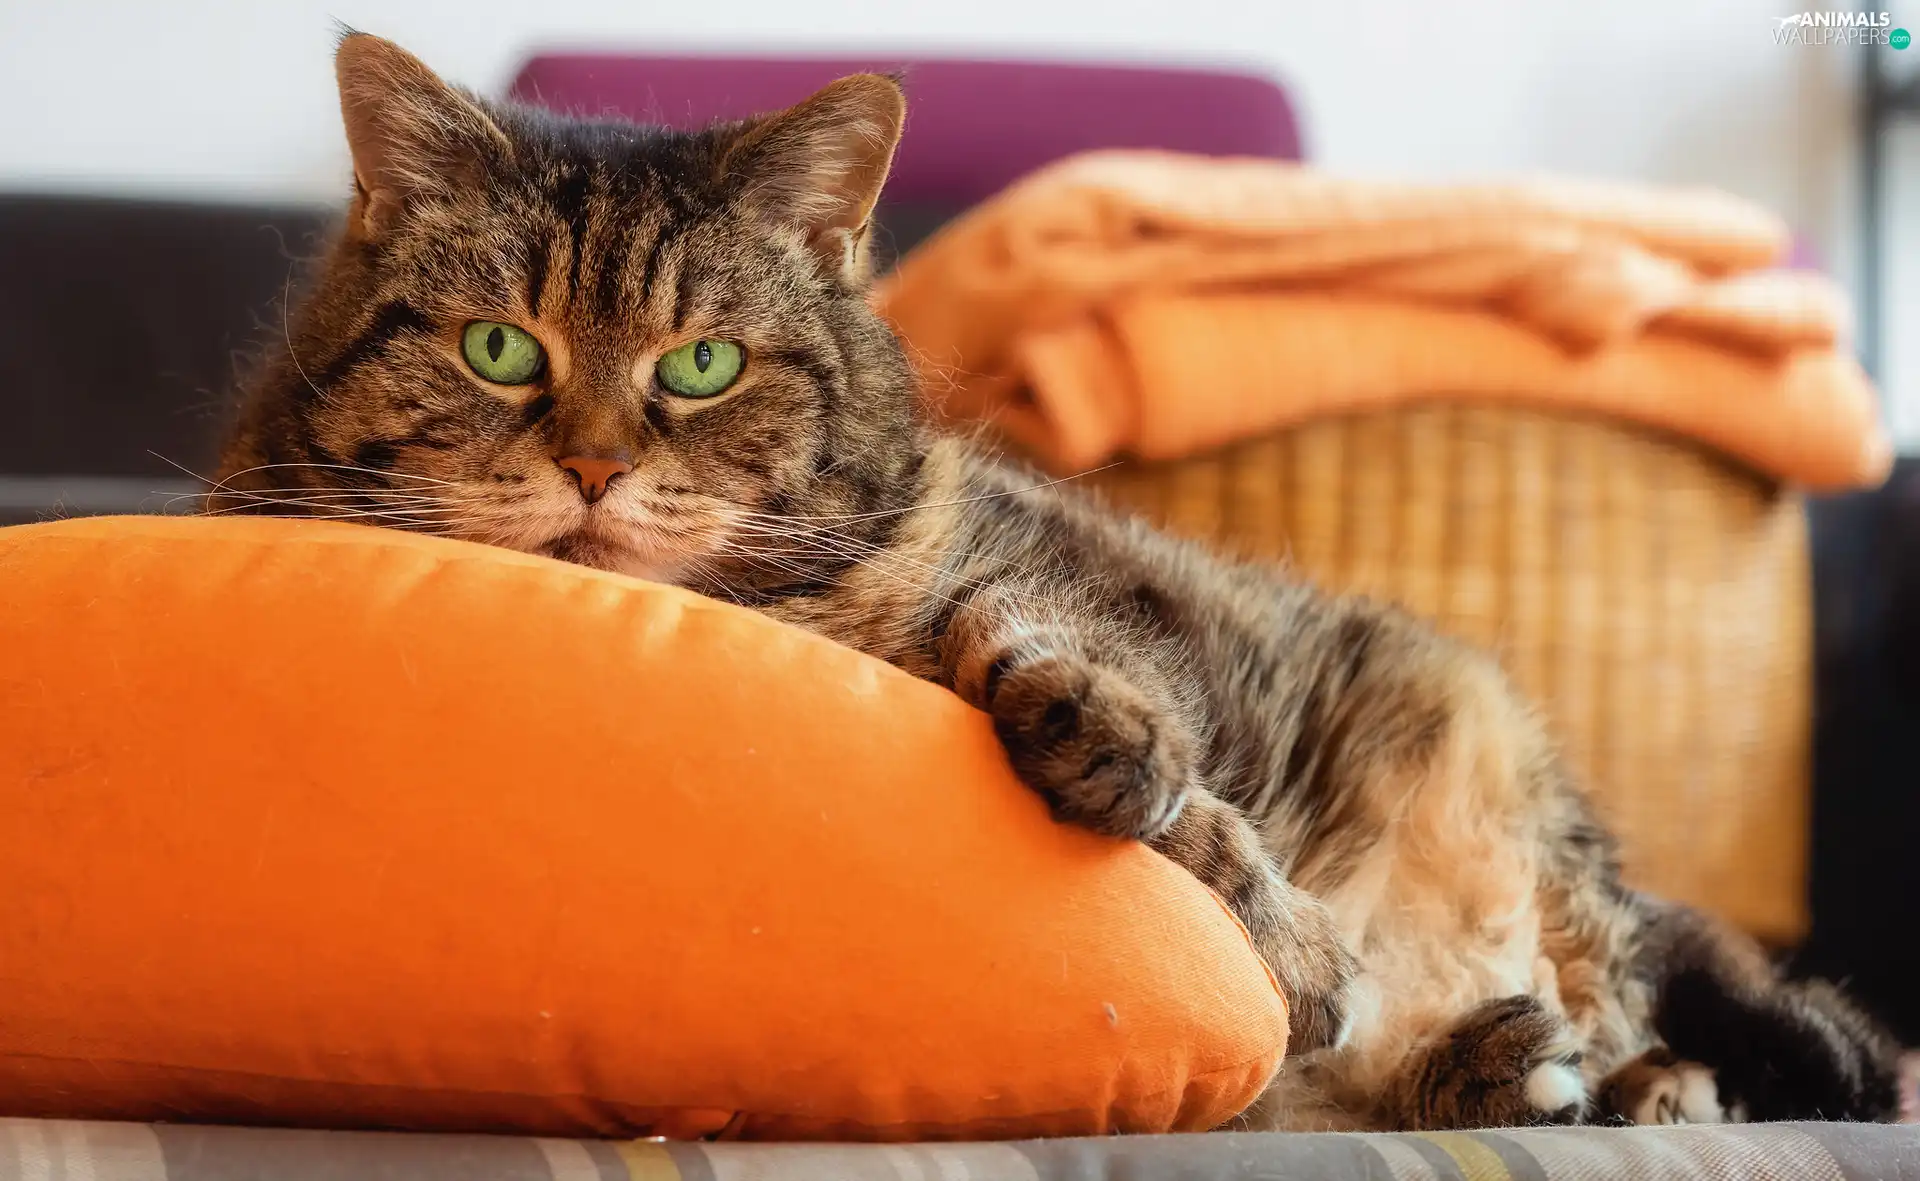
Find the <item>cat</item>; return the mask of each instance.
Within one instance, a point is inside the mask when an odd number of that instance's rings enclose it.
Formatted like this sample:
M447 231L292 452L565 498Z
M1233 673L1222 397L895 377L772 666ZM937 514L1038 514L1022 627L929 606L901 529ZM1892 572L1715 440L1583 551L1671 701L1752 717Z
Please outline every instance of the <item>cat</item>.
M866 302L870 223L905 117L898 81L874 74L843 78L788 111L688 132L567 117L482 99L446 83L391 42L350 32L335 57L355 185L346 217L276 343L247 383L207 511L333 517L479 541L680 585L816 632L949 688L990 715L1014 768L1062 821L1149 844L1212 888L1244 924L1290 1001L1290 1057L1241 1127L1311 1129L1441 1129L1538 1123L1890 1118L1897 1106L1894 1042L1830 985L1783 981L1757 947L1690 910L1639 894L1621 882L1613 840L1561 764L1545 728L1491 659L1389 607L1321 593L1288 572L1213 557L933 426L900 343Z

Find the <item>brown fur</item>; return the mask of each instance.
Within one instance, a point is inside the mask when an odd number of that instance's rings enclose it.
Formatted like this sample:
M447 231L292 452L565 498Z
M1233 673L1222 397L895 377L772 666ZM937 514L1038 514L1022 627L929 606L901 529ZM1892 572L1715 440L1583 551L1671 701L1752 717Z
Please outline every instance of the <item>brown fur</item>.
M1696 916L1640 898L1620 885L1612 841L1564 772L1544 729L1491 661L1380 605L1322 595L1283 570L1227 563L927 427L901 347L864 302L866 228L902 121L900 90L882 77L848 78L786 113L689 134L555 117L486 103L446 86L396 47L356 34L342 43L338 67L357 187L345 224L249 393L209 509L340 517L488 542L685 585L813 630L948 687L992 716L1015 767L1065 821L1147 841L1210 885L1244 921L1292 1000L1294 1056L1248 1121L1259 1126L1401 1128L1585 1119L1594 1093L1625 1115L1710 1109L1647 1100L1683 1068L1713 1080L1716 1112L1882 1118L1892 1112L1891 1046L1836 993L1779 984L1755 953ZM522 387L489 384L461 359L461 329L474 320L518 324L545 347L546 369ZM736 385L712 399L677 398L652 373L661 353L699 339L740 342L749 360ZM585 456L611 475L590 490L560 460ZM1718 1069L1717 1075L1667 1054L1663 1042Z

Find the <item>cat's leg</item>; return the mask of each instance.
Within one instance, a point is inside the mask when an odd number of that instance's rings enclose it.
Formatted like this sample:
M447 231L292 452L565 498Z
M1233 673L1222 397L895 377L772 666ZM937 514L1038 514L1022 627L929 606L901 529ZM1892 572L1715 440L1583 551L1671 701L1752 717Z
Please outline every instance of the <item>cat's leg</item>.
M1147 844L1197 877L1218 895L1246 928L1254 946L1272 970L1289 1002L1289 1053L1297 1055L1321 1048L1344 1046L1351 1032L1352 992L1357 974L1355 959L1343 941L1331 912L1317 899L1287 882L1242 812L1206 791L1194 791L1173 823Z
M1714 1102L1731 1118L1764 1121L1810 1119L1882 1122L1895 1119L1899 1111L1899 1044L1865 1012L1825 981L1783 981L1758 947L1742 935L1686 907L1664 904L1649 924L1645 949L1647 969L1656 981L1652 1017L1654 1031L1681 1068L1696 1063L1710 1071ZM1693 1093L1704 1097L1703 1085L1695 1081Z
M958 694L990 714L1018 775L1047 801L1057 817L1104 834L1145 841L1212 889L1240 920L1290 1000L1290 1049L1300 1053L1344 1040L1355 964L1325 906L1287 882L1244 813L1207 792L1199 772L1202 744L1198 724L1165 647L1090 613L1082 619L1053 600L1043 613L1031 608L1041 592L983 591L953 616L939 647L943 666Z
M1713 1070L1699 1063L1683 1060L1664 1046L1656 1046L1612 1070L1594 1094L1597 1121L1661 1125L1742 1122L1745 1113L1737 1107L1730 1111L1721 1103Z
M1380 1126L1404 1130L1431 1130L1577 1123L1585 1113L1586 1099L1579 1043L1562 1018L1533 996L1517 995L1482 1002L1439 1035L1414 1050L1381 1099Z
M1667 1046L1657 1046L1613 1070L1596 1091L1596 1110L1603 1119L1634 1124L1690 1124L1807 1119L1889 1123L1899 1114L1897 1053L1890 1040L1870 1027L1862 1013L1828 984L1779 983L1772 989L1743 996L1709 984L1668 1013L1666 1025L1678 1029L1680 1042L1706 1061L1684 1058Z

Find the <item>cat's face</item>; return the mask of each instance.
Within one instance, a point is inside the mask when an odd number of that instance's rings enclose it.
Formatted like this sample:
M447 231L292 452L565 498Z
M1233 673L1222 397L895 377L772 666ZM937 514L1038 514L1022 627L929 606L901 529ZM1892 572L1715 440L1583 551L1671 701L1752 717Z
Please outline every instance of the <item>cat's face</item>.
M786 113L688 134L490 106L443 84L414 58L381 40L356 34L343 41L337 62L357 190L344 227L287 328L284 355L272 355L253 385L224 460L213 508L334 516L478 540L689 585L762 590L817 574L840 542L805 536L812 523L889 512L911 488L920 427L909 372L895 340L864 302L866 228L900 128L903 101L893 81L870 75L843 80Z

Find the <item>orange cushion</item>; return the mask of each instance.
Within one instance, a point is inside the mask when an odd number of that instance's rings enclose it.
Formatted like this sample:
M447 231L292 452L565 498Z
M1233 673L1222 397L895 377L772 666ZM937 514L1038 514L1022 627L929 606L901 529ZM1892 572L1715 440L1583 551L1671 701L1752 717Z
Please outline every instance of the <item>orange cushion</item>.
M1008 770L987 720L944 691L835 644L693 594L501 550L337 523L111 517L0 529L0 1101L0 1115L502 1130L559 1135L722 1135L904 1139L1206 1129L1256 1097L1284 1050L1285 1006L1243 932L1207 890L1151 851L1056 825Z

